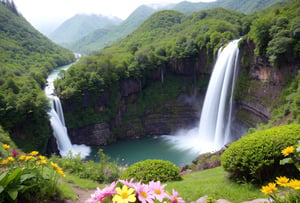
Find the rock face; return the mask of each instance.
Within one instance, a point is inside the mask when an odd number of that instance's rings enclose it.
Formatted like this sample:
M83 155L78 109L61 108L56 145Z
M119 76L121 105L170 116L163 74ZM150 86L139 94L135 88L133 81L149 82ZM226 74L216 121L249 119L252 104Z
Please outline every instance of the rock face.
M266 123L272 116L271 111L271 107L277 107L281 93L286 83L287 78L291 76L295 76L297 68L290 65L283 67L277 68L270 65L267 60L260 57L255 56L253 52L254 49L252 44L246 44L241 51L241 57L250 57L251 59L250 63L246 65L241 64L241 68L240 72L239 77L244 79L247 78L247 84L244 89L240 90L240 97L237 102L239 110L237 114L237 118L249 126L247 127L256 127L257 124L262 123Z
M90 146L96 146L107 145L109 141L110 139L111 141L111 130L109 124L104 122L105 123L101 123L89 126L82 128L74 128L69 130L69 136L71 140L72 143L78 144L82 144L82 143L86 144Z

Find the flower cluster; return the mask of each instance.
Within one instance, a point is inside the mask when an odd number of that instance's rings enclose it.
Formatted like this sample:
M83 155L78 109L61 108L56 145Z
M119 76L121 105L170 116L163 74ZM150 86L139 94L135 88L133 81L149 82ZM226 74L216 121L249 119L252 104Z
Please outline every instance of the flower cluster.
M261 190L265 195L269 195L275 202L281 198L276 195L276 191L278 190L278 187L288 188L290 189L299 190L300 188L300 180L296 179L290 179L284 176L279 176L281 177L276 177L276 181L274 182L268 183L268 185L262 186ZM300 143L296 144L298 145L293 146L289 146L282 150L281 152L285 158L279 162L283 165L287 163L293 163L298 169L300 171L299 159L300 157Z
M300 189L300 180L294 179L290 179L284 176L279 176L281 177L276 177L276 182L272 183L270 183L267 185L266 186L262 186L261 190L263 193L267 195L271 195L273 193L277 190L278 190L277 186L288 187L295 189L295 190Z
M140 182L134 182L132 178L130 181L118 180L120 181L115 182L101 190L101 189L97 188L96 193L92 194L90 199L89 199L84 203L94 203L98 202L103 203L107 201L119 203L139 202L146 203L153 203L158 201L161 202L184 203L185 202L182 198L178 196L178 193L174 190L172 190L172 194L167 193L164 188L167 185L161 185L160 181L150 181L149 184L144 184Z
M33 151L29 153L19 155L19 152L14 149L10 151L10 145L4 144L3 145L2 147L7 151L7 158L1 158L0 156L0 165L4 168L8 169L11 168L11 169L18 168L30 168L34 167L35 168L39 166L47 166L47 159L44 155L39 155L39 151ZM62 169L56 164L52 162L51 161L51 166L56 170L58 174L64 177L65 177L65 175Z

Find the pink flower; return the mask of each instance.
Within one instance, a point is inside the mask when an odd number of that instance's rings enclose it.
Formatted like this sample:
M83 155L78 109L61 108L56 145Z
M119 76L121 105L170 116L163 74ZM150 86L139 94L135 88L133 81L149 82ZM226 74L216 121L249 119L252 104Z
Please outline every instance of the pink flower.
M153 203L154 198L154 194L153 193L150 189L148 185L137 183L135 186L136 194L137 192L138 200L142 203Z
M98 188L97 189L94 194L92 194L90 199L86 200L85 203L94 203L99 201L99 202L103 203L105 202L104 200L105 198L110 196L114 194L116 194L115 187L117 183L118 182L112 182L110 186L106 187L102 190Z
M169 196L170 199L172 203L185 203L185 202L182 198L178 196L178 192L176 192L173 188L172 192L172 196Z
M18 151L17 152L14 148L12 151L13 152L11 152L13 157L15 157L19 154Z
M131 188L135 188L135 185L138 183L135 183L133 178L132 177L129 181L127 180L120 180L118 181L122 183L122 184L127 186Z
M155 198L161 202L162 202L164 198L169 198L168 194L165 192L164 187L167 185L161 185L160 181L154 182L155 181L151 181L150 183L149 181L149 188L152 192Z

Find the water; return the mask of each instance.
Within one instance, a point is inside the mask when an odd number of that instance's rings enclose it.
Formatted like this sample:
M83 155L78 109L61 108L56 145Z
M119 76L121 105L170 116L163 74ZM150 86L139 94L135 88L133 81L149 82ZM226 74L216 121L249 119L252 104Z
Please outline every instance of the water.
M120 164L126 165L124 164L130 165L136 162L148 159L157 159L170 161L174 163L179 166L183 164L190 164L194 158L195 159L198 154L196 154L188 150L179 150L173 146L173 144L168 142L162 137L157 137L153 138L145 138L137 140L119 141L108 146L102 147L104 153L110 156L112 160L119 160ZM95 156L98 149L94 148L92 151L90 158ZM97 157L95 160L97 161Z
M224 48L220 48L217 60L212 73L202 109L201 117L199 122L199 126L189 130L181 130L174 136L165 136L165 139L174 144L179 149L183 149L201 153L209 152L218 150L233 139L232 137L231 131L233 94L238 68L238 55L239 51L238 46L239 39L231 42Z
M67 129L65 123L63 111L61 103L58 97L54 95L54 80L58 78L60 70L64 70L68 69L71 65L72 64L64 66L63 66L56 69L50 73L47 79L47 85L45 88L45 92L46 96L50 99L52 105L50 110L48 113L50 116L50 123L53 131L53 135L54 135L57 141L57 145L61 156L66 157L74 156L79 155L83 159L88 156L89 156L91 150L89 146L83 145L72 145L72 144L68 136Z

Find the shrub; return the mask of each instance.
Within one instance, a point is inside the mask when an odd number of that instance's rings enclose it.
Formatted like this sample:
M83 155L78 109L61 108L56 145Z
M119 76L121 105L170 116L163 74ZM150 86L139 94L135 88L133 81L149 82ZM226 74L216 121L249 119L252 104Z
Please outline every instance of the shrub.
M120 169L117 163L117 161L113 162L109 161L110 157L103 153L102 149L98 150L98 154L100 158L99 162L95 162L92 160L86 161L80 160L80 156L69 158L59 158L54 156L53 155L51 159L56 162L60 164L64 170L68 172L81 178L92 180L101 183L105 183L114 181L118 179L120 171Z
M123 173L121 177L121 179L130 179L132 178L137 181L141 180L144 184L145 183L152 181L159 181L164 182L168 181L181 180L181 178L179 175L179 169L176 165L169 161L157 160L146 160L144 161L138 162L128 167Z
M294 165L284 168L280 165L280 161L283 157L281 150L290 145L297 142L300 138L300 124L294 124L292 125L288 125L276 127L266 130L256 132L245 136L232 144L221 156L222 164L225 170L231 173L232 177L242 180L257 182L261 182L273 178L279 173L284 173L291 172L295 169Z

